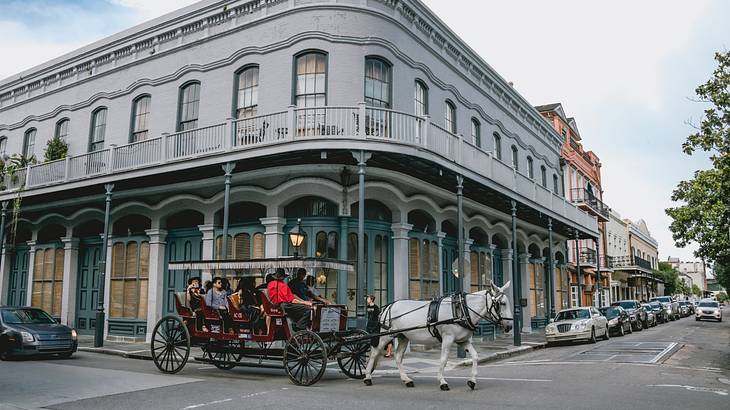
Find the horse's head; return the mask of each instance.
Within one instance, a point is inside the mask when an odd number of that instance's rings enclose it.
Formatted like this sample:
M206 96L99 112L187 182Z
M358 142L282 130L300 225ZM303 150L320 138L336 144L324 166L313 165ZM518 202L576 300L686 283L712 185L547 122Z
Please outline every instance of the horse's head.
M492 301L493 305L492 311L496 313L496 315L499 319L499 324L503 329L505 333L509 332L513 326L513 309L512 304L507 296L506 292L512 282L510 280L501 287L496 286L492 282L492 293L493 297Z

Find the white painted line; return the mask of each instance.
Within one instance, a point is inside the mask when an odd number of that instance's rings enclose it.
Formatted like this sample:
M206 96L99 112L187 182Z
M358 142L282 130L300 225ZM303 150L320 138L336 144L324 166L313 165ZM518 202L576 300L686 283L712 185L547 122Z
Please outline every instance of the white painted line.
M486 380L509 381L537 382L552 382L552 379L537 379L515 378L505 378L483 377L477 377L476 380ZM464 376L454 376L444 375L444 378L453 379L471 379L470 377ZM415 375L414 378L437 378L437 375Z
M729 394L727 390L721 389L717 389L684 385L660 384L662 385L648 385L648 387L667 387L682 388L689 391L693 391L711 393L723 396L728 396Z
M671 343L650 362L652 363L656 363L665 355L670 352L673 348L677 346L677 343L673 342L674 343Z
M223 399L209 402L192 405L183 408L180 410L189 410L202 407L210 406L227 402L233 401L233 398L226 398L228 399ZM240 396L240 399L245 399L263 395L274 392L275 391L264 391L260 392L251 393L246 395ZM288 390L288 388L281 388L281 390Z

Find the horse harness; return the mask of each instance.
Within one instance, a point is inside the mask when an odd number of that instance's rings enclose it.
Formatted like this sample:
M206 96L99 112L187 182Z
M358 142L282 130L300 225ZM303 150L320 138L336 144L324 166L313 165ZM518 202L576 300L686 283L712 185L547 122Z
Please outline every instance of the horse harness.
M431 301L428 306L427 322L426 327L430 334L442 343L442 337L437 327L438 325L453 324L457 324L469 330L474 331L477 327L472 321L469 312L470 308L466 304L466 293L456 293L451 295L452 318L439 321L438 319L440 307L442 302L447 296Z

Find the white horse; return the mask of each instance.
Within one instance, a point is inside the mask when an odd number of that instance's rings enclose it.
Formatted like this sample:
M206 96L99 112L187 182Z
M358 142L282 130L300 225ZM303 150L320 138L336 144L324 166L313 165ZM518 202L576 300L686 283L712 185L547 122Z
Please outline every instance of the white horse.
M398 339L395 356L401 379L407 387L414 387L413 380L407 376L402 365L404 354L410 342L428 345L435 345L439 342L426 327L429 301L399 300L384 308L379 319L381 326L389 332L397 332L388 336L381 336L377 347L372 348L365 373L364 383L368 386L372 385L372 373L383 353L384 349L394 338ZM464 295L470 323L475 325L482 319L486 319L503 328L506 333L512 328L512 306L505 293L510 285L509 281L501 288L491 284L488 289ZM470 353L472 360L471 378L466 383L473 390L476 385L478 355L472 344L473 330L456 323L447 323L435 326L442 338L440 364L438 375L441 390L449 390L448 384L444 378L443 373L451 346L455 343ZM453 318L451 297L445 297L441 302L439 309L438 320L443 321ZM396 331L403 329L402 333Z

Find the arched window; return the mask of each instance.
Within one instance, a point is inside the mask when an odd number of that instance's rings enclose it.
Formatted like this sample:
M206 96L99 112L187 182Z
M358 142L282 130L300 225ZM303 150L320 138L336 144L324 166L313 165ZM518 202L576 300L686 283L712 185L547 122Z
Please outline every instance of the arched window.
M259 75L259 66L249 66L238 71L235 78L237 91L236 96L236 109L235 114L238 119L253 117L257 115L258 101Z
M541 165L541 185L546 188L547 188L546 169L547 168L543 165Z
M105 133L107 118L107 108L99 108L92 113L91 129L90 136L89 151L96 151L104 148Z
M32 157L34 153L35 140L37 131L34 127L25 132L24 136L23 149L23 157L28 159Z
M2 156L6 153L7 149L7 137L3 136L1 137L0 138L0 156Z
M65 141L67 139L69 132L69 126L70 122L68 118L65 118L60 120L56 123L54 137Z
M493 133L493 137L494 153L497 159L500 160L502 159L502 155L501 138L497 132Z
M560 194L559 188L558 177L556 174L553 174L553 192L556 194Z
M310 52L296 56L296 75L295 104L299 107L321 107L326 105L326 88L327 78L326 55L320 52Z
M420 116L424 116L428 114L428 87L420 80L416 80L415 83L414 93L415 115Z
M528 176L530 179L534 179L533 159L531 158L533 157L529 156L527 158L527 164Z
M456 109L454 105L450 100L445 100L445 116L444 125L447 131L451 132L453 134L457 134L456 113Z
M180 89L178 113L178 120L177 131L183 131L197 128L198 126L200 91L200 82L190 82L183 85Z
M512 166L515 171L519 171L519 163L518 150L516 146L512 144L511 148L512 154Z
M472 118L471 123L471 133L472 141L474 145L481 148L481 130L480 123L476 118Z
M148 95L138 96L133 102L132 111L132 123L131 142L142 141L148 139L149 127L148 122L151 106L151 97Z
M391 92L392 80L391 65L382 59L375 57L367 57L365 63L365 101L368 106L387 108L391 108Z

